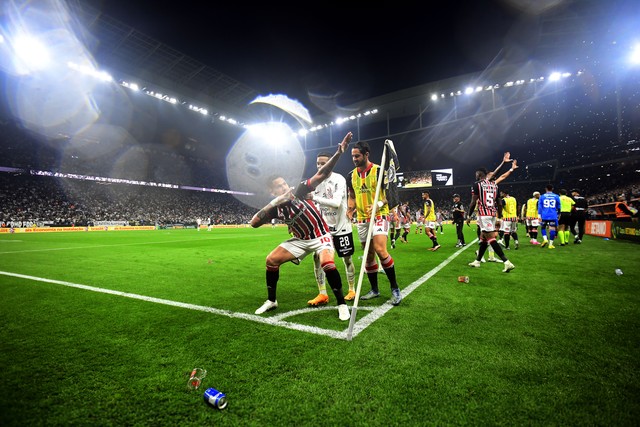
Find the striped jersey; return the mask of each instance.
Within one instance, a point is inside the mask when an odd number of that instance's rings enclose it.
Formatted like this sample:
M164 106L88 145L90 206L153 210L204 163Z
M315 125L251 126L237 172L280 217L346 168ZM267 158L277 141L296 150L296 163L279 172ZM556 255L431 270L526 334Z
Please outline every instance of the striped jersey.
M477 210L479 216L497 216L498 185L486 178L475 182L472 188L472 195L477 196Z
M379 165L370 163L369 167L363 171L359 171L356 167L351 173L351 179L348 184L355 194L357 221L363 221L371 219L367 216L368 207L372 205L374 201L377 184L377 179L379 171ZM377 215L389 215L389 206L385 203L381 208L376 209ZM381 187L380 199L384 200L384 191Z
M508 221L517 221L517 206L516 199L511 196L507 196L503 198L503 203L502 218Z
M269 210L268 215L272 218L278 218L288 225L290 231L296 238L304 240L311 240L325 235L329 232L329 228L316 204L310 199L301 199L297 197L292 200L277 206ZM306 194L314 192L308 180L300 183L300 187L306 187ZM297 195L301 193L296 189Z

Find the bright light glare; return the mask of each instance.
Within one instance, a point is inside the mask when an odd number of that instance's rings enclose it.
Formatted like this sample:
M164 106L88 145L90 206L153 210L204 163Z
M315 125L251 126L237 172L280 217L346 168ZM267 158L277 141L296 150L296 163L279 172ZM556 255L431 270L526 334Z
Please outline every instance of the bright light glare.
M44 44L32 36L18 36L13 42L15 54L29 71L35 71L43 69L51 62L50 54Z
M634 46L634 47L630 56L630 62L634 65L640 65L640 43L639 43Z
M549 81L558 81L561 77L561 73L557 72L553 72L555 73L550 74L549 79Z

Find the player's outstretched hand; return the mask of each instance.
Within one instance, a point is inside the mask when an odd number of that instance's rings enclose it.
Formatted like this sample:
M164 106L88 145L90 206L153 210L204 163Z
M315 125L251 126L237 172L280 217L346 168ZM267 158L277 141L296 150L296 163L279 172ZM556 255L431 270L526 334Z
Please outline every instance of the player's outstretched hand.
M513 159L511 169L514 170L518 168L517 161L516 159Z
M510 152L506 152L504 153L503 162L511 162L510 156Z
M352 132L348 132L345 136L342 141L339 145L339 150L341 154L345 152L348 145L351 141L353 136Z

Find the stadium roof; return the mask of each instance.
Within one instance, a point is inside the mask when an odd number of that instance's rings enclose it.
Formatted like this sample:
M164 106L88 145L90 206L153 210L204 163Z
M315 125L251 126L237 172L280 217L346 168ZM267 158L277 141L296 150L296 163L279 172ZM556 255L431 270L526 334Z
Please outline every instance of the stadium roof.
M483 86L507 83L512 80L537 78L553 71L554 62L573 61L574 68L567 71L574 72L579 68L579 57L593 52L599 44L605 44L615 37L611 29L611 21L604 12L614 13L614 6L605 10L599 1L566 2L566 7L539 14L534 19L524 20L516 27L521 34L514 34L505 41L505 46L491 66L485 70L405 89L366 100L314 117L316 123L329 123L339 115L347 115L368 109L384 107L385 113L375 119L380 120L396 117L418 115L425 107L433 93L449 93L464 90L467 85ZM69 5L72 10L95 39L92 50L97 61L103 66L111 67L114 71L161 86L166 90L206 103L216 109L232 114L246 122L251 122L254 111L246 107L260 94L255 89L103 13L89 4L90 0L77 0Z

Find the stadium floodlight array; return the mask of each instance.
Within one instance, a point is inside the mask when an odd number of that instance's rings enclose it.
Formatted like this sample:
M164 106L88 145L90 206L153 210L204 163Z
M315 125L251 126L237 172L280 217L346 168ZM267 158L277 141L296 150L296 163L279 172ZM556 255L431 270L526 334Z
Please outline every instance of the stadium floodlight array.
M566 72L561 73L557 72L551 73L547 79L543 76L536 78L531 78L527 80L523 79L512 81L508 81L502 84L496 83L496 84L477 86L476 87L468 86L463 90L450 91L447 97L453 97L460 96L464 94L469 96L484 91L494 91L501 88L507 88L529 84L533 84L547 81L558 81L561 79L570 77L573 75L579 76L583 74L582 69L574 73ZM438 94L434 93L430 97L431 101L437 101L446 98L448 94L442 93Z

